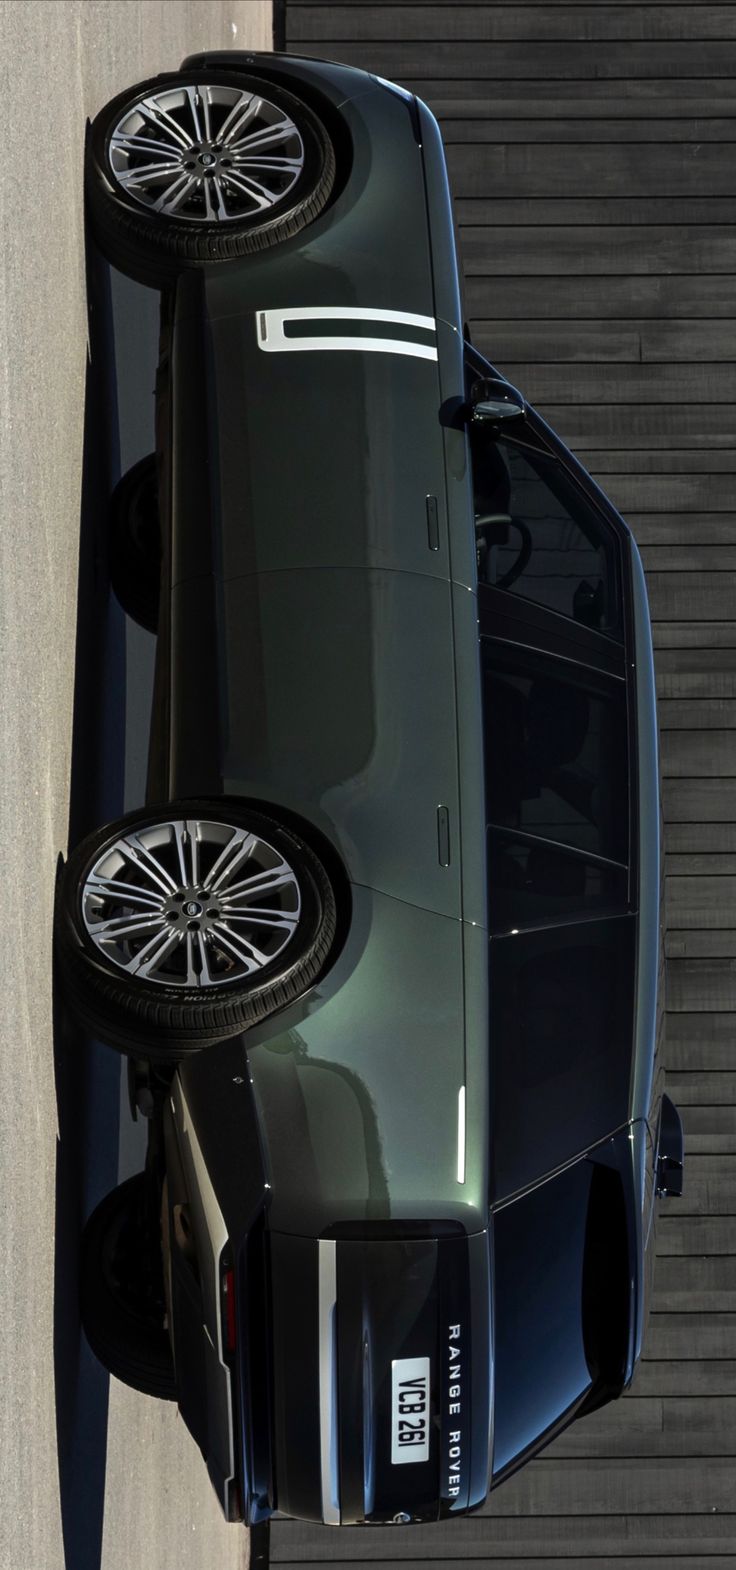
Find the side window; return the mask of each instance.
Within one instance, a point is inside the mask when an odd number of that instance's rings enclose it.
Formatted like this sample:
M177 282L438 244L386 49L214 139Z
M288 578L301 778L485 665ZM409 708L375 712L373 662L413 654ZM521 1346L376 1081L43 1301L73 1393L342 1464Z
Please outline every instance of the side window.
M490 1028L494 1130L492 1143L496 1199L507 1197L597 1142L627 1120L635 969L635 917L623 916L585 921L494 939L490 945Z
M515 649L485 638L482 642L482 671L491 930L497 933L626 909L629 813L625 684L563 659Z
M527 599L592 628L622 639L617 541L612 531L556 459L504 440L494 440L481 424L470 429L479 580Z
M491 931L496 935L573 919L583 913L589 915L626 910L627 900L627 873L624 867L612 866L562 848L497 830L489 830L488 865L491 894Z

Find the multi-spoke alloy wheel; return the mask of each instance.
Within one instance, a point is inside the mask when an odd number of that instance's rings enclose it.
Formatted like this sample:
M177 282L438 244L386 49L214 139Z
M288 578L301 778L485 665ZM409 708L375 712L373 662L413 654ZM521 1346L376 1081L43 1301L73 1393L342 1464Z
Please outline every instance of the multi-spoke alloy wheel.
M118 96L95 118L89 142L87 176L90 215L99 242L114 263L147 283L165 284L185 267L242 256L291 236L315 218L328 200L335 174L334 150L327 132L311 108L274 83L230 72L208 72L204 77L186 73L153 79Z
M82 913L86 929L99 951L128 974L160 985L201 988L233 984L254 976L279 957L298 927L302 905L296 875L282 854L259 835L234 825L186 818L130 830L100 855L88 874L82 892Z
M309 847L279 824L245 806L192 802L157 811L141 811L91 836L70 855L57 900L56 941L61 979L81 1023L115 1047L152 1058L172 1059L234 1034L305 992L325 965L336 934L335 896L325 869Z
M304 170L305 152L301 133L288 113L262 95L233 86L186 83L147 95L123 113L109 140L109 166L116 184L156 214L193 222L229 223L269 211L286 198Z

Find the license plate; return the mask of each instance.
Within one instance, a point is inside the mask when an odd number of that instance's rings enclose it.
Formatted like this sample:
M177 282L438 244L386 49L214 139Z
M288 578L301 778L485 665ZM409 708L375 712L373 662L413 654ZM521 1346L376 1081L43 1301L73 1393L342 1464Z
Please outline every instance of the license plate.
M393 1465L426 1462L429 1458L429 1408L430 1358L395 1359L392 1363L392 1432L391 1461Z

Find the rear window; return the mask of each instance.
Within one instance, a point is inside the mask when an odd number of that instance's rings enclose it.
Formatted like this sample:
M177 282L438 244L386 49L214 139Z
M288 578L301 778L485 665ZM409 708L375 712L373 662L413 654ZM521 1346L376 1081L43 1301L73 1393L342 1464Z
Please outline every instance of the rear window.
M620 1126L627 1119L633 1016L635 918L627 915L573 923L491 939L490 948L490 1005L491 1083L493 1136L494 1200L504 1198L544 1176Z

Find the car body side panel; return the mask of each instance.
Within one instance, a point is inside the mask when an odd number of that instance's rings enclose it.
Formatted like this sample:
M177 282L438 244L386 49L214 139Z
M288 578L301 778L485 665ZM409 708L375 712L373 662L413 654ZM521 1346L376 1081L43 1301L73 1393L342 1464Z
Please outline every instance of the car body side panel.
M425 198L422 158L406 103L381 87L345 108L355 157L346 187L308 232L267 255L180 279L176 294L172 346L172 678L170 795L248 795L300 812L332 840L353 879L446 914L461 914L460 851L463 859L463 909L467 919L485 924L480 706L474 583L474 545L467 439L456 409L463 392L462 337L457 324L438 320L436 335L410 325L386 328L407 349L435 344L439 361L401 352L324 349L269 353L259 347L259 318L282 307L388 309L433 319L435 296L449 314L460 311L449 204L438 130L432 120L432 160ZM467 591L452 596L448 619L440 585L426 593L410 578L392 588L357 574L364 568L445 580L456 575ZM450 811L451 867L441 869L426 860L428 816L441 805ZM315 577L277 584L276 574L327 568L321 585ZM428 199L439 248L433 267L427 226ZM461 813L453 754L459 748L464 797ZM346 588L353 568L352 600L327 581L331 573ZM449 686L455 641L458 712Z
M351 880L448 916L460 917L459 822L450 586L446 582L410 573L339 570L265 573L224 583L193 580L174 589L172 599L172 717L170 794L174 798L198 796L204 788L285 807L322 831L338 850ZM438 843L438 807L449 814L449 853ZM215 595L215 626L205 640L198 634ZM199 710L206 712L205 732L218 757L203 749Z
M315 1237L336 1223L397 1219L460 1223L468 1232L482 1230L487 1216L487 1157L482 1136L488 1115L477 1067L472 1081L473 1099L466 1095L465 1182L458 1181L460 1092L465 1084L463 985L463 924L362 889L353 889L353 918L344 950L333 968L298 1005L249 1032L249 1061L269 1153L272 1188L270 1224L278 1230Z
M385 309L431 315L433 304L432 278L421 153L406 104L398 97L377 87L342 107L340 117L349 145L340 158L347 175L333 198L306 230L274 247L226 265L203 269L202 275L207 297L207 313L210 319L236 317L255 309L327 304ZM197 281L184 273L177 284L177 310L199 310Z
M265 280L258 286L243 277L242 314L222 319L186 316L176 323L174 358L183 385L190 379L184 356L196 354L198 331L205 337L209 404L216 414L209 483L216 570L225 578L285 568L373 566L449 577L437 363L412 351L435 346L435 334L410 324L310 316L310 311L344 309L345 280L336 268L314 265L303 259L288 295L305 311L301 322L284 321L272 303L279 291ZM174 452L177 526L181 532L171 573L175 583L197 572L200 562L195 524L187 531L189 471L198 466L190 446L182 443ZM331 347L344 339L356 344L397 343L397 351ZM309 336L287 336L283 330L298 326ZM206 311L214 285L206 287ZM307 340L318 347L300 350Z

